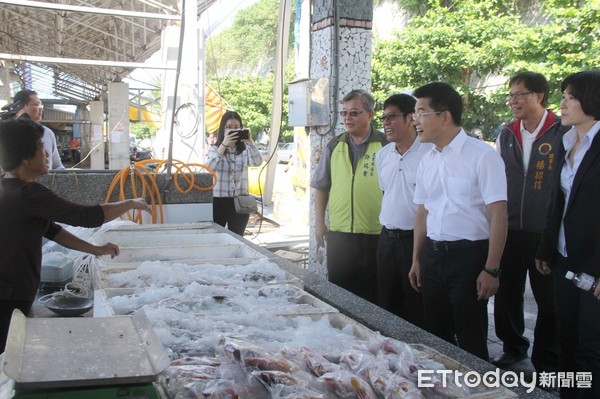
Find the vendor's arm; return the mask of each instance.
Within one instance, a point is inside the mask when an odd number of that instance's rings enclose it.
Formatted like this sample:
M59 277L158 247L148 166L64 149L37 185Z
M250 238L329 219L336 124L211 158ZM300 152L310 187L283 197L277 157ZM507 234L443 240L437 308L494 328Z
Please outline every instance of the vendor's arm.
M97 246L81 239L71 233L66 229L62 228L54 237L53 240L64 247L99 256L104 255L110 255L112 258L119 255L119 248L116 244L108 243Z
M104 204L100 205L104 213L104 222L107 222L113 220L127 212L133 210L139 210L146 211L150 213L152 212L151 209L143 198L138 198L136 199L132 199L116 202Z

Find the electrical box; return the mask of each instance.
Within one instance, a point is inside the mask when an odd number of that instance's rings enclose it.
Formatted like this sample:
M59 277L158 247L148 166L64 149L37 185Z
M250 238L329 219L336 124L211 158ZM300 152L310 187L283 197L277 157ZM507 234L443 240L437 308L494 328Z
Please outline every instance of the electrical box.
M288 126L324 126L329 124L330 117L329 102L329 78L322 78L318 79L304 79L288 83Z

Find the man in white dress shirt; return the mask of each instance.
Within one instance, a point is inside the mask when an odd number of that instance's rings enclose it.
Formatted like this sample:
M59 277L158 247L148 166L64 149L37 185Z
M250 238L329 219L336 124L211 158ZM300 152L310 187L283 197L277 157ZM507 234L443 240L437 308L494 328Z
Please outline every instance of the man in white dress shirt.
M507 231L507 191L504 165L500 156L491 146L475 138L469 137L461 126L462 97L447 83L435 82L418 88L414 93L417 99L414 117L417 133L421 142L433 143L435 147L423 157L417 172L414 202L418 205L414 226L413 264L409 274L412 286L423 294L426 330L487 361L489 357L487 346L487 301L498 289L499 266Z
M24 106L17 113L17 117L19 117L25 113L35 121L39 123L42 119L43 105L36 92L32 90L21 90L14 95L13 102L16 105L19 101ZM44 148L47 154L47 161L49 165L49 169L58 170L64 170L65 168L62 163L57 147L56 137L53 131L47 127L42 125L44 129L44 134L42 138Z
M411 288L408 276L412 263L414 218L417 206L413 201L417 168L423 155L433 147L428 143L422 143L418 140L412 117L417 99L407 94L394 94L384 101L383 115L379 117L389 143L376 153L376 165L378 173L379 185L383 192L381 211L379 217L382 228L377 247L377 283L378 305L391 312L420 327L424 327L424 319L422 295Z

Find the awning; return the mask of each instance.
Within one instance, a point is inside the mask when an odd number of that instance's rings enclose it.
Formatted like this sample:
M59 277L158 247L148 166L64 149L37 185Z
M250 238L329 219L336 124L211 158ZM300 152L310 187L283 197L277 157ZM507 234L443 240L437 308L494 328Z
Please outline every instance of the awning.
M133 122L141 122L157 128L161 128L162 124L161 119L161 115L157 113L152 112L146 109L130 105L129 108L129 120Z
M218 131L221 116L228 110L234 109L211 87L207 84L205 84L205 96L206 118L206 132L211 133ZM160 128L162 119L160 114L145 109L131 105L129 107L129 121L146 123L155 127Z
M219 127L221 116L228 110L234 109L211 87L207 84L205 84L205 104L206 130L209 134L217 131Z

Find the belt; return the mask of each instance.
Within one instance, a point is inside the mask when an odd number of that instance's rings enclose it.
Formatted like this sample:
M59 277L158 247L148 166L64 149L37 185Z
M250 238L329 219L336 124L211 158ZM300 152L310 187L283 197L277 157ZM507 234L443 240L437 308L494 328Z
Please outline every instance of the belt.
M399 238L413 236L413 230L392 229L388 229L384 225L383 230L389 237L395 238Z
M474 241L468 240L444 241L437 241L427 238L427 241L434 251L446 252L470 247L476 244L487 240L482 240Z

